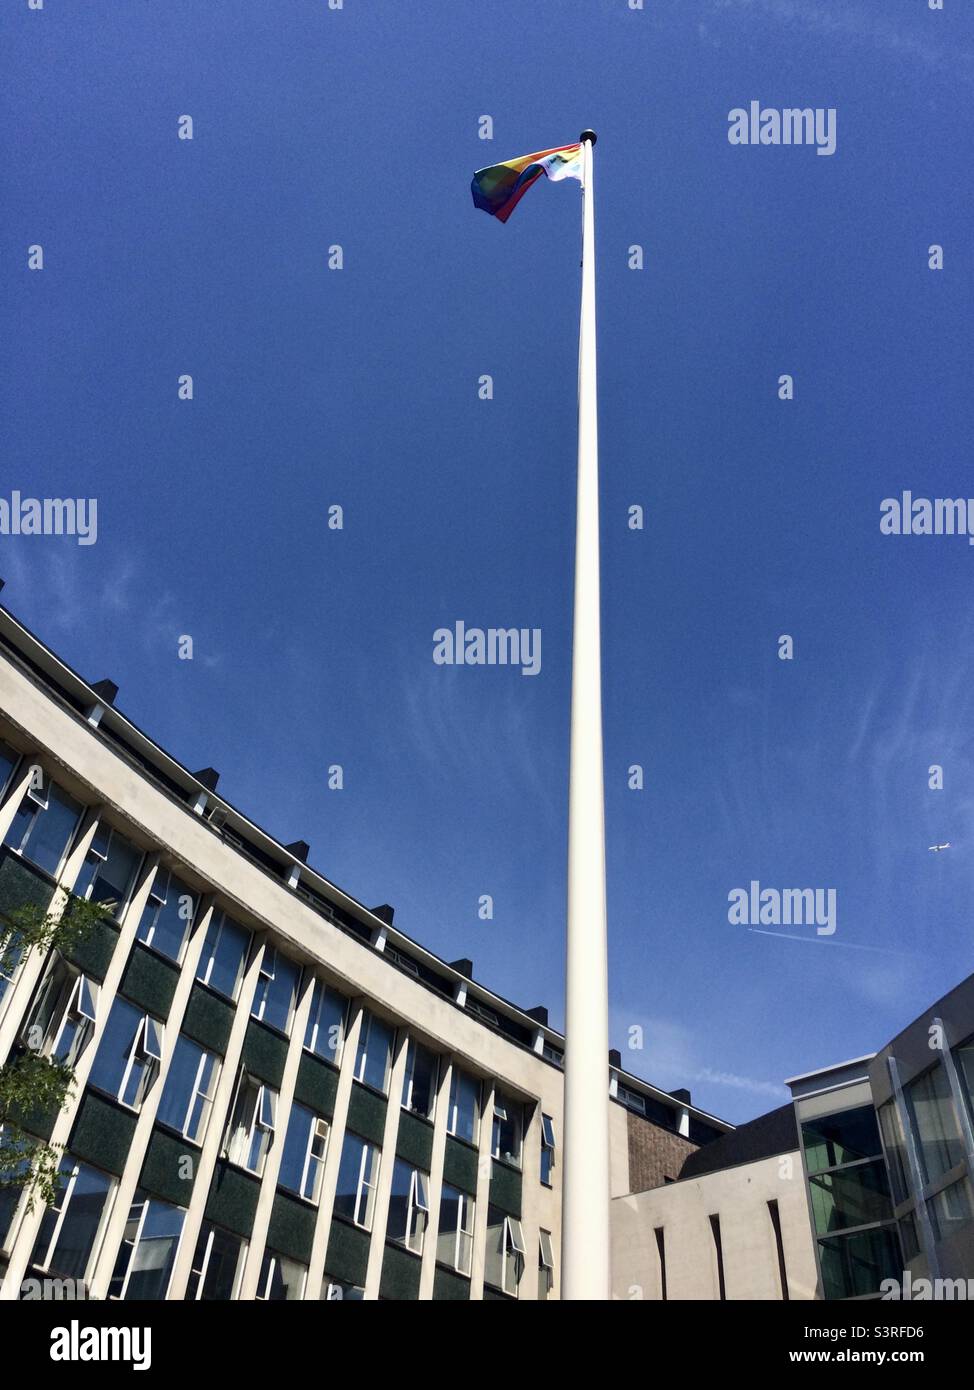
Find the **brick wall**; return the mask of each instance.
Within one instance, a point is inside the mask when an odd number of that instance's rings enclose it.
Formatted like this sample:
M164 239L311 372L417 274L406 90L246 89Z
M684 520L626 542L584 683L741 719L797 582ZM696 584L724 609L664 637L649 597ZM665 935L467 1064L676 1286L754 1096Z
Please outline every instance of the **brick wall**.
M663 1185L666 1178L678 1179L684 1160L699 1147L684 1137L662 1128L629 1110L627 1118L629 1170L629 1190L634 1193Z

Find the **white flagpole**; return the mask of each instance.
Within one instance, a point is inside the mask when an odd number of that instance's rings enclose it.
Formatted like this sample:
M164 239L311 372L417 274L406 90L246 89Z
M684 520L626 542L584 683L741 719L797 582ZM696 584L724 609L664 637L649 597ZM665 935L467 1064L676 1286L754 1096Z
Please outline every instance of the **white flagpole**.
M607 946L601 693L598 460L596 362L593 147L597 138L591 130L580 135L583 160L583 240L578 382L578 454L569 802L564 1165L562 1237L562 1294L569 1300L607 1300L610 1296L609 1251L609 1149Z

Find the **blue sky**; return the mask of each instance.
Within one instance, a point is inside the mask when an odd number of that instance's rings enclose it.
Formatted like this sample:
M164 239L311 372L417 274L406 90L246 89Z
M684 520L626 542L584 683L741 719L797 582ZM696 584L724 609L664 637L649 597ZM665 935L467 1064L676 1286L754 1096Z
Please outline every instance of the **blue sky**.
M119 707L190 767L217 766L224 794L282 840L309 839L315 866L367 903L393 902L398 926L446 958L473 957L477 978L525 1007L544 1001L562 1024L579 228L578 185L540 183L504 227L471 207L471 171L596 129L605 720L612 1038L630 1069L738 1121L784 1100L783 1077L874 1049L974 968L974 610L974 551L963 538L881 536L883 497L967 495L974 414L969 377L974 16L957 0L932 13L921 0L648 0L642 12L618 0L480 4L221 0L5 8L3 292L11 325L0 380L6 435L0 495L98 497L98 544L53 537L0 537L5 603L82 674L120 683ZM764 886L836 888L836 934L776 940L727 923L727 893L756 879ZM469 625L542 628L542 672L433 666L433 630L461 619ZM727 112L749 104L837 108L837 151L729 145ZM44 271L26 270L26 247L44 245ZM927 269L929 244L945 246L945 270ZM179 374L193 374L194 400L177 400ZM630 504L645 507L645 530L627 529ZM794 375L795 400L778 400L780 374ZM794 661L777 659L779 634L794 637ZM177 659L179 635L194 636L194 660ZM181 114L194 117L193 142L176 139ZM343 765L345 790L327 789L331 763ZM493 895L494 921L478 920L479 895ZM326 527L331 504L345 508L343 532ZM632 763L645 767L645 790L627 788ZM932 763L944 766L944 791L927 788ZM645 269L628 269L630 245L644 246ZM327 269L330 245L343 246L344 269ZM494 399L477 398L482 373L494 377ZM480 116L492 116L494 140L478 139Z

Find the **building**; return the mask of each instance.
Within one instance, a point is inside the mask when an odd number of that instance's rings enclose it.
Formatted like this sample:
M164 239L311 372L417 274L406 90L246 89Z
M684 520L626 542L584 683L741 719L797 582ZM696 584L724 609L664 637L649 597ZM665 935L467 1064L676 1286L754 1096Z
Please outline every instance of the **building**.
M615 1197L612 1203L612 1295L615 1299L678 1301L814 1299L817 1278L794 1110L790 1103L732 1131L685 1157L675 1180Z
M878 1052L790 1079L792 1102L691 1153L683 1162L675 1182L656 1182L616 1197L612 1204L613 1297L620 1298L681 1299L875 1299L881 1297L974 1297L974 979L972 975L921 1015Z
M61 1195L50 1209L0 1193L0 1298L20 1298L27 1280L73 1279L92 1297L128 1299L557 1299L559 1287L563 1037L549 1027L545 1008L517 1008L474 980L470 961L443 962L396 928L390 907L366 908L309 866L307 843L281 844L219 796L215 770L188 771L115 709L116 685L82 680L4 609L0 611L0 912L31 902L60 912L68 890L106 905L111 919L75 950L0 960L0 1065L30 1048L74 1067L75 1093L59 1113L31 1117L31 1132L64 1147ZM693 1106L688 1092L665 1093L623 1070L617 1053L608 1061L614 1192L676 1176L688 1157L732 1128Z

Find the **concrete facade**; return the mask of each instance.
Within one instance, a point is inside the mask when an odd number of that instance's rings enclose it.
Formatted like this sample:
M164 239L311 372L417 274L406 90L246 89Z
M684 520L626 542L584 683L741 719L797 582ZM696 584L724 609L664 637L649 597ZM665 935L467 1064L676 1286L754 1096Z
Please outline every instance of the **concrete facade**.
M299 1270L303 1299L318 1299L331 1284L364 1298L557 1298L560 1253L563 1037L547 1026L544 1009L521 1010L472 980L467 962L444 963L397 930L387 910L366 908L306 865L307 846L282 846L215 793L216 773L190 774L113 708L114 692L84 682L6 612L0 609L0 738L16 758L0 801L0 911L29 893L58 913L111 829L142 856L138 871L119 907L100 964L81 967L99 1001L75 1069L75 1095L41 1136L59 1144L108 1190L95 1239L76 1274L96 1298L115 1288L125 1233L141 1201L181 1225L165 1296L181 1299L206 1286L208 1263L222 1240L240 1244L234 1296L255 1298L272 1278L271 1251ZM612 1066L606 1083L664 1118L632 1139L633 1114L612 1104L613 1189L672 1161L671 1142L693 1149L731 1127ZM89 1083L116 1001L139 1008L162 1040L160 1057L147 1065L152 1082L134 1105ZM196 1145L156 1119L180 1040L212 1035L217 1016L227 1024L212 1052L218 1074L205 1131ZM42 870L18 841L37 768L44 784L77 801L80 813L56 865ZM24 1049L23 1030L53 969L79 966L34 951L0 982L0 1064ZM311 1202L278 1185L286 1133L299 1103L322 1115L324 1152L320 1188ZM0 1299L17 1299L24 1279L36 1273L47 1213L20 1207L3 1225ZM251 935L236 993L224 999L200 979L206 945L221 913ZM195 899L191 924L175 957L154 948L144 926L171 873ZM366 1224L335 1213L347 1135L363 1135L378 1155L374 1185L362 1174L360 1191L372 1206ZM442 1191L447 1182L472 1200L470 1274L438 1259ZM228 1122L248 1084L261 1096L250 1132L259 1139L266 1104L274 1135L256 1170L228 1158ZM425 1236L414 1251L389 1234L396 1180L413 1169L426 1202ZM308 1045L308 1024L323 984L346 1001L341 1044L334 1058L323 1060ZM413 1045L436 1055L436 1104L430 1119L401 1105ZM293 962L301 974L285 1024L277 1029L263 1021L259 1003L278 962ZM479 1088L481 1124L468 1141L454 1133L453 1080L462 1073ZM388 1065L379 1085L363 1081L369 1027L393 1030ZM522 1130L518 1155L497 1153L499 1115L517 1114ZM494 1246L500 1238L507 1250L499 1277ZM659 1136L665 1156L653 1158L651 1130ZM695 1142L677 1134L693 1122ZM546 1289L545 1252L554 1268Z

